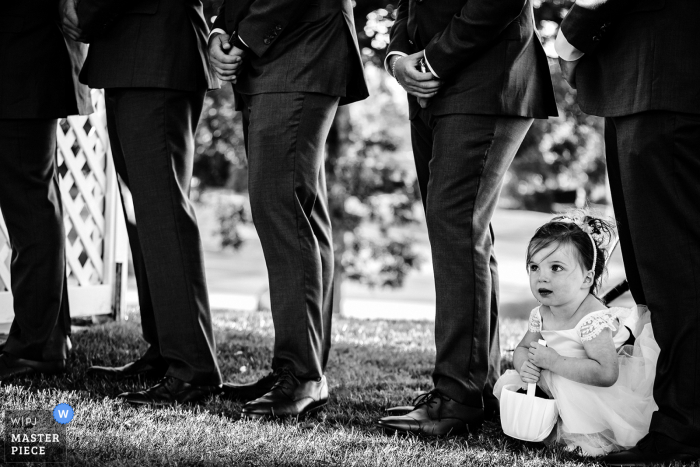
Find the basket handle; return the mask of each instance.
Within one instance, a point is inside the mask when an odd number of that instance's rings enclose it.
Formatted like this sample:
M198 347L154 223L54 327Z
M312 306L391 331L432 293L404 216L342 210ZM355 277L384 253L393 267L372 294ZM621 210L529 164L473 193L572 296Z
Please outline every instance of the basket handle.
M527 396L529 397L533 397L534 399L536 388L536 384L534 383L528 383L527 392ZM548 346L545 340L544 339L540 339L539 338L538 343L544 346Z

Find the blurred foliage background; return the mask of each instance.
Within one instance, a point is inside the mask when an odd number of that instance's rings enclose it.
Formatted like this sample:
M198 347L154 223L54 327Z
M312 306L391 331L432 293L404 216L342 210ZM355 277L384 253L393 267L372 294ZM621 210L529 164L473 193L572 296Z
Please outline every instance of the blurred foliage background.
M424 221L413 166L405 91L382 69L389 38L389 31L394 21L396 3L383 0L354 0L354 18L371 96L367 100L339 108L328 140L327 181L336 252L336 281L349 279L373 286L399 287L410 270L419 266L421 259L413 247L416 229ZM561 77L554 49L554 41L559 24L572 4L573 0L534 0L537 27L550 61L550 69L560 117L534 121L505 179L500 207L550 212L571 206L606 203L605 171L602 135L602 119L583 114L576 104L576 94ZM217 199L226 200L219 208L221 247L238 247L244 242L238 228L251 221L247 199L247 169L240 114L234 111L231 87L225 84L222 89L208 94L197 134L196 145L194 197L208 190L228 190L236 195ZM206 18L212 22L222 0L204 0Z

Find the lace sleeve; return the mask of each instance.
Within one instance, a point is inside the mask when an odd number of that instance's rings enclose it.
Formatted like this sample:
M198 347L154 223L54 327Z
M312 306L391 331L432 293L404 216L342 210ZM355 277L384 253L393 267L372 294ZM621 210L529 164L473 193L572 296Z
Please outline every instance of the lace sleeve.
M531 311L528 323L528 331L530 332L537 333L541 332L542 326L541 317L539 311L539 307L536 307Z
M614 333L617 329L615 325L616 318L614 314L609 312L607 310L603 313L593 313L582 320L579 329L579 335L582 342L590 341L595 338L605 329L611 329Z

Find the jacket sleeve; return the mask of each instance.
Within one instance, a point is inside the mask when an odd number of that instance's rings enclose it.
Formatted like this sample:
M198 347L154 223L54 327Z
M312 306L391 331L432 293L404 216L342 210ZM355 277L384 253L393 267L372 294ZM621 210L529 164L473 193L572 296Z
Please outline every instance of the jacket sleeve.
M633 6L632 0L577 0L560 25L560 31L571 45L580 51L587 54L595 51L604 37L611 22Z
M64 40L70 61L74 93L77 105L77 115L88 115L94 112L94 106L91 95L90 89L85 85L79 82L79 75L84 63L87 53L87 45L73 40L64 36Z
M158 0L79 0L77 7L77 13L79 22L79 26L85 35L89 37L98 33L105 28L122 14L129 11L151 13L155 13L158 8Z
M396 10L396 19L390 30L390 43L387 51L387 55L393 52L398 52L406 54L411 54L413 51L408 33L407 25L409 12L409 0L399 0Z
M213 24L212 30L216 29L220 29L225 31L229 34L233 31L226 31L225 13L225 8L226 0L221 5L217 13L216 19Z
M513 21L517 19L528 4L528 0L468 0L465 4L460 13L454 16L446 28L434 37L425 48L425 55L435 73L442 78L447 78L456 71L463 68L466 62L473 60L478 54L493 44L498 37Z
M238 26L238 35L256 56L261 57L284 31L290 26L294 25L301 16L311 4L312 0L255 0L251 5L247 13L241 20Z

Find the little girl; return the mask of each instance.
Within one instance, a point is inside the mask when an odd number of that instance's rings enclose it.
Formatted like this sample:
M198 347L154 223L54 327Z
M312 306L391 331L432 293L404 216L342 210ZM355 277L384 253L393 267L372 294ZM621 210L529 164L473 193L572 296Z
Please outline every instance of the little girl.
M541 305L531 311L527 332L515 350L513 358L514 370L505 371L493 389L498 398L505 385L516 383L525 388L527 383L535 383L550 397L556 399L560 418L554 432L550 437L572 449L579 447L588 455L601 455L614 451L633 447L648 431L652 414L657 408L652 395L653 382L659 349L654 339L647 310L640 318L636 328L640 331L635 339L630 330L622 324L633 310L618 307L608 308L595 295L598 283L605 266L604 248L611 240L614 227L606 221L588 216L577 210L576 215L557 217L537 230L528 247L527 262L531 291ZM539 345L539 339L545 339L547 346Z

